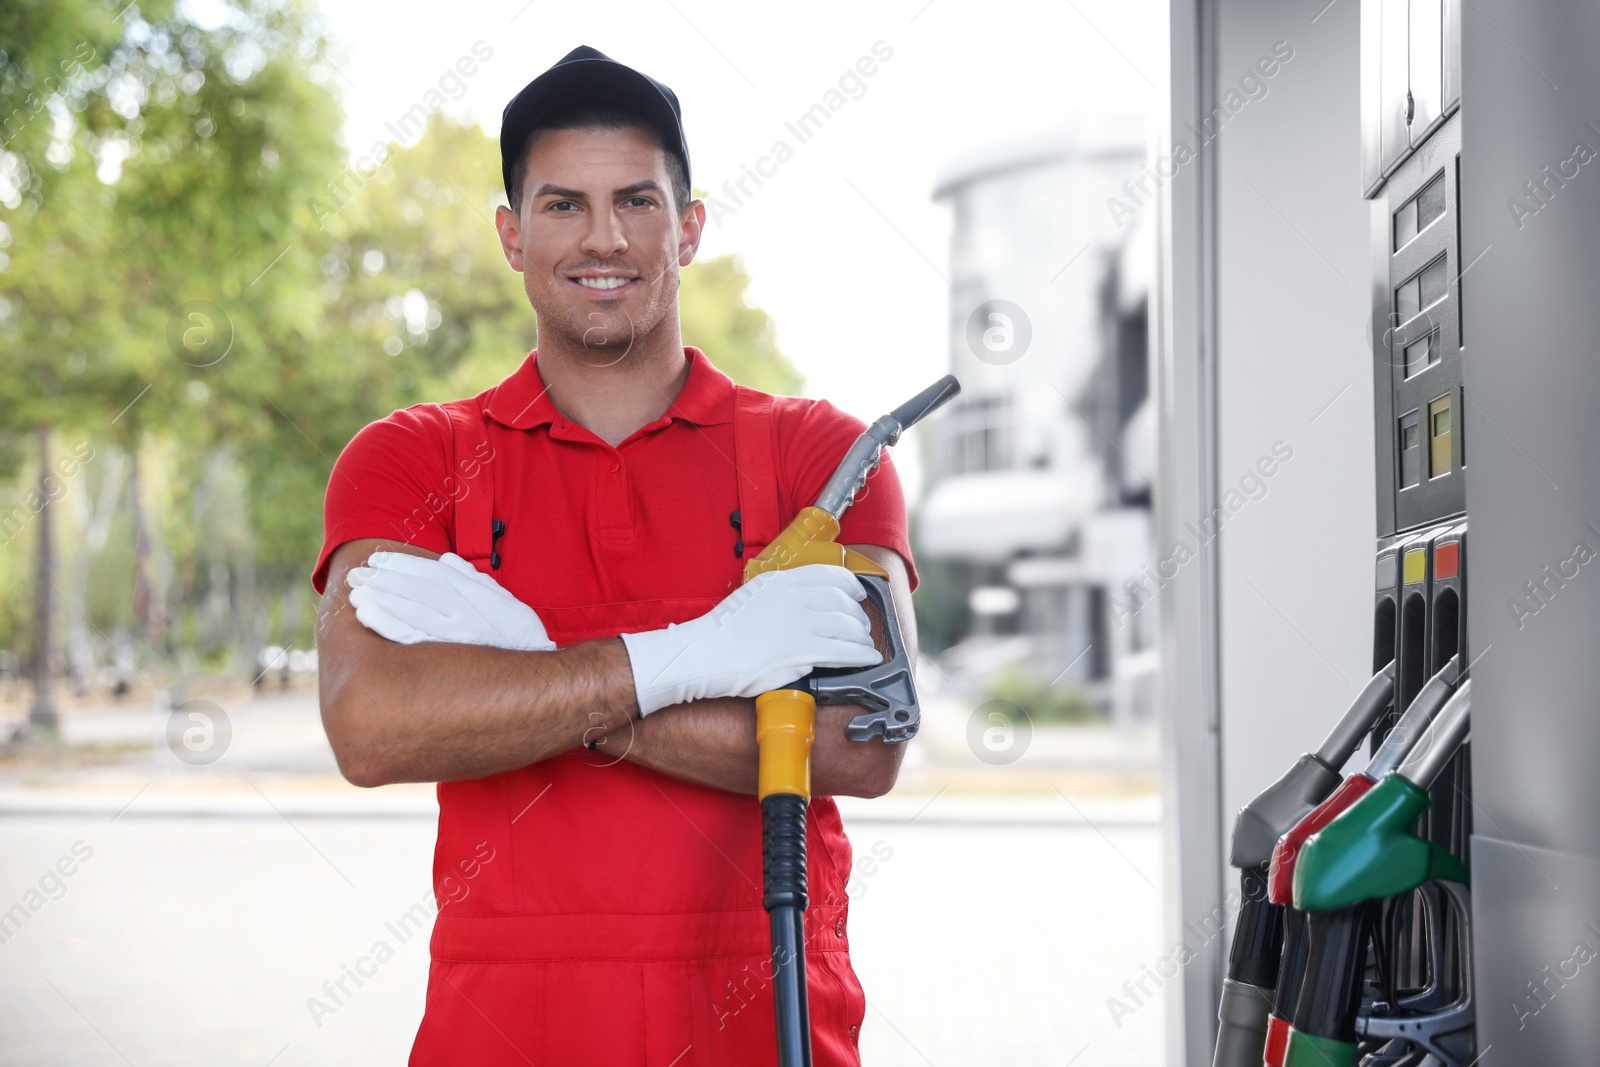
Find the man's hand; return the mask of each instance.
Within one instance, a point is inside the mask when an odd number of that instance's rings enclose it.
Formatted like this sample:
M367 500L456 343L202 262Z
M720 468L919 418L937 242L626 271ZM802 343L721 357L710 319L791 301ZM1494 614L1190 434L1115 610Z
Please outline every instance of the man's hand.
M749 697L796 680L816 666L866 666L882 660L872 643L869 619L857 601L865 598L859 580L840 567L813 566L759 575L702 617L649 632L622 635L629 652L642 715L689 700L728 696ZM388 639L401 644L440 641L525 650L554 650L536 613L493 580L453 553L436 560L394 552L375 552L364 566L349 571L350 600L362 625Z
M323 723L342 774L355 785L373 786L399 782L438 782L482 777L519 768L582 745L595 729L612 730L637 717L627 650L618 638L579 642L558 650L530 651L427 641L407 645L388 640L362 623L349 603L348 571L366 566L370 554L392 551L437 560L432 552L389 539L363 538L343 543L330 557L326 590L318 613L319 692Z
M405 644L433 641L483 645L523 651L546 651L556 649L537 614L498 583L452 552L436 560L411 554L378 551L369 555L366 565L349 570L346 580L351 589L349 600L362 624L390 641Z
M680 704L638 722L625 723L608 734L597 749L645 767L705 785L738 793L755 794L758 784L758 750L753 700L728 696ZM812 756L812 794L879 797L893 788L909 742L889 744L878 738L865 742L848 741L845 731L850 720L868 709L849 705L818 705ZM872 544L854 543L844 546L868 557L887 571L907 653L914 662L917 656L917 633L905 563L895 550ZM879 646L886 646L886 632L871 601L860 604L873 623L874 641Z
M705 616L661 629L621 635L629 653L641 715L678 703L717 697L752 697L802 678L816 667L864 667L883 660L872 640L870 620L858 602L867 595L859 580L842 566L810 565L760 574L736 590Z

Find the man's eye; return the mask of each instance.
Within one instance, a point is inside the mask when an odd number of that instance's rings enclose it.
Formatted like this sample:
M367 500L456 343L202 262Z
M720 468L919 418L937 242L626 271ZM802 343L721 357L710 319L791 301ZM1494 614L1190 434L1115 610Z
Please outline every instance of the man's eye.
M565 205L569 207L576 208L577 205L573 202L569 200L563 200L561 201L554 202L549 206L553 209L560 208Z
M635 196L624 202L629 205L640 206L651 206L652 202L647 197L641 196Z

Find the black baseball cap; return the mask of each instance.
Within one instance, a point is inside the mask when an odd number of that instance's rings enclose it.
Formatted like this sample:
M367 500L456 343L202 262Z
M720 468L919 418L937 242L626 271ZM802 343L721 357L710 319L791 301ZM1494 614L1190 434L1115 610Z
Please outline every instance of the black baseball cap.
M525 148L529 137L540 121L566 105L588 102L609 102L632 110L656 130L665 149L680 156L687 177L689 173L689 158L678 99L669 87L587 46L579 46L525 86L504 108L500 136L503 181L509 201L511 197L513 167Z

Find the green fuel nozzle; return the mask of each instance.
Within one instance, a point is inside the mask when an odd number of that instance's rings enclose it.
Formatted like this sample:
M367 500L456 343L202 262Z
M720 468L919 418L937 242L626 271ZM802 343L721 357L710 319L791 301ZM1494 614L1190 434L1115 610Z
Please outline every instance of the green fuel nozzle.
M1459 657L1452 657L1419 691L1363 771L1353 774L1334 792L1279 839L1273 850L1269 871L1269 895L1274 902L1288 904L1294 901L1293 886L1298 857L1306 842L1359 799L1378 781L1402 762L1455 691L1459 680Z
M1325 911L1406 893L1432 879L1470 882L1469 870L1450 850L1412 834L1411 827L1429 806L1428 790L1468 734L1471 682L1463 683L1436 717L1416 738L1404 762L1306 843L1300 855L1294 877L1294 906L1306 911Z

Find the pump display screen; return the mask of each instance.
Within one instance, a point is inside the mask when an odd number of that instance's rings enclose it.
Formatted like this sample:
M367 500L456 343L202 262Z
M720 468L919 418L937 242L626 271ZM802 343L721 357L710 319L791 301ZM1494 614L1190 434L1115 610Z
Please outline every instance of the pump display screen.
M1448 296L1449 284L1446 256L1441 255L1431 262L1420 272L1395 289L1395 322L1406 323L1422 311Z
M1413 411L1399 419L1400 473L1400 483L1402 488L1417 486L1421 479L1420 447L1419 432L1419 412Z
M1426 336L1406 346L1404 350L1404 367L1405 377L1409 378L1439 361L1441 353L1440 344L1440 330L1436 325Z
M1444 214L1446 201L1443 175L1441 171L1427 186L1395 212L1393 222L1394 248L1397 252L1419 233Z
M1451 397L1447 395L1429 403L1430 433L1430 477L1438 477L1452 471Z

